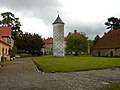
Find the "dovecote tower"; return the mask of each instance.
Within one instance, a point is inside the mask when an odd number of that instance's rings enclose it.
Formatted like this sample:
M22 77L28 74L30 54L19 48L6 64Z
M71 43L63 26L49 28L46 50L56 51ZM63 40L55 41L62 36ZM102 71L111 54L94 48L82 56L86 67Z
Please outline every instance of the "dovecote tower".
M56 57L64 57L64 23L59 16L59 13L58 16L54 22L53 23L53 56Z

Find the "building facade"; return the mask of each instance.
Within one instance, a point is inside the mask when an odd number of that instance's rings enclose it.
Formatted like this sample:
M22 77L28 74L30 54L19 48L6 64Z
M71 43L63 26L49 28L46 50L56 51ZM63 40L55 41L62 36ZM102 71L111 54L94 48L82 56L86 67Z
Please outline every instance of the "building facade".
M109 56L112 57L117 56L115 57L120 57L120 29L116 29L118 30L111 30L104 34L102 38L100 38L94 47L93 54L95 56L107 56L105 57Z
M48 38L44 40L45 45L44 46L44 54L47 55L52 55L53 53L53 38L52 37L48 37Z
M11 37L11 28L9 27L0 27L0 60L1 62L1 57L4 57L6 54L8 60L10 58L8 57L9 55L9 49L13 47L14 42L12 38Z
M57 18L54 22L53 25L53 56L56 57L64 57L64 24L60 17L59 18L59 14Z

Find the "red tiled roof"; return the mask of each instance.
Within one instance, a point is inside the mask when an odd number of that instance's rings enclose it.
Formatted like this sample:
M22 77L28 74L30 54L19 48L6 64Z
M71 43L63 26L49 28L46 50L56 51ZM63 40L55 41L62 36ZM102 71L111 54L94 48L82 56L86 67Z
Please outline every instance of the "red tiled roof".
M107 33L100 39L99 39L94 48L95 49L104 49L108 48L106 49L116 48L120 48L120 29L116 29L118 30L111 30Z
M9 36L11 33L11 28L10 27L6 27L0 26L0 36Z
M48 38L44 40L46 46L47 43L48 44L53 44L53 38L51 37L49 38Z

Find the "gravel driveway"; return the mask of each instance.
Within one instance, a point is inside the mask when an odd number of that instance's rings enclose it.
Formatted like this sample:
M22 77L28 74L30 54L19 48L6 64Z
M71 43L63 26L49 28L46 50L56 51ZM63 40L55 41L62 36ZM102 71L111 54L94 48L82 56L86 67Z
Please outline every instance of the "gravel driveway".
M120 70L119 68L111 69L98 70L86 71L77 72L67 73L46 73L38 72L38 71L34 64L30 58L25 58L27 59L20 59L12 61L9 61L5 62L3 67L0 67L0 90L97 90L103 86L101 85L106 85L110 83L111 82L116 82L120 81Z

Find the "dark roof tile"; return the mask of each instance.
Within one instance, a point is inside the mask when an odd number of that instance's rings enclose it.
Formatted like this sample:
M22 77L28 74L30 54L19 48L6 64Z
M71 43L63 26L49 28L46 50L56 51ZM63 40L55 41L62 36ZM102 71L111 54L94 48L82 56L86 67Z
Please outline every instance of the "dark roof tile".
M56 20L55 20L53 24L58 24L56 23L64 24L60 17L59 18L59 13L58 16Z

